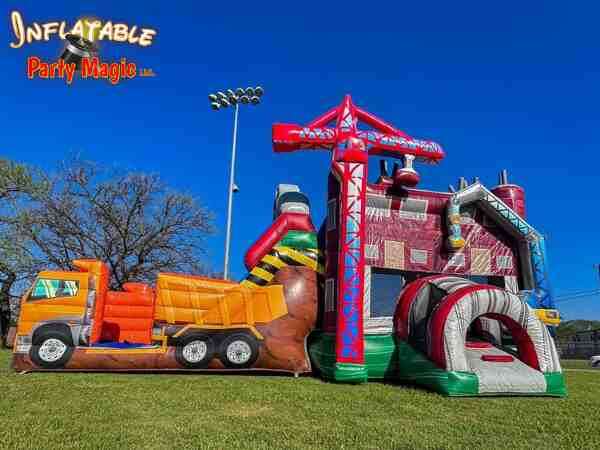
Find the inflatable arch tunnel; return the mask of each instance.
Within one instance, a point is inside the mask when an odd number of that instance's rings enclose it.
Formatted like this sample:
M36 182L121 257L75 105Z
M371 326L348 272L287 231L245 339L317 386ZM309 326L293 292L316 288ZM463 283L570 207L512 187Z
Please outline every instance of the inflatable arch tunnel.
M399 298L394 319L398 349L398 377L431 388L447 395L490 395L507 393L527 395L539 395L562 396L566 394L558 356L552 339L546 327L535 315L532 309L516 295L494 286L478 284L463 278L451 276L435 275L419 279L406 286ZM514 345L509 348L492 339L482 340L477 337L481 332L481 320L499 321L512 337Z

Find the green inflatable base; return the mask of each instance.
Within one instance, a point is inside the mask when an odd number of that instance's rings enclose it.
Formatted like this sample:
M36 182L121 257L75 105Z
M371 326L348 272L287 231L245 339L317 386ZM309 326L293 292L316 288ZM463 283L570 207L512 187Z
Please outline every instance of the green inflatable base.
M424 355L402 340L398 340L391 334L365 335L365 365L335 363L335 335L331 333L316 332L311 335L309 342L309 353L313 364L324 379L340 382L359 383L369 380L379 380L394 381L411 384L417 384L448 396L512 395L524 395L508 393L488 394L480 394L477 376L473 373L441 370ZM563 397L567 395L563 374L558 372L544 374L547 386L546 392L525 395Z
M362 383L367 381L369 376L365 365L344 363L336 363L335 358L335 336L331 334L319 333L313 333L310 338L309 343L309 351L313 365L318 369L323 378L334 381L349 383Z
M368 381L368 375L367 370L365 365L358 364L342 363L336 363L334 366L333 375L333 379L338 382L351 383L363 383Z

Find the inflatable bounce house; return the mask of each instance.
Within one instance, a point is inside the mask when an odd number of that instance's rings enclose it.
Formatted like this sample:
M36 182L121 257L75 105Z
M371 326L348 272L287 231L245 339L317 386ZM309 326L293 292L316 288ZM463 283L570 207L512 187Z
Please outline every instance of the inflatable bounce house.
M547 276L544 237L525 221L524 189L508 182L506 171L501 173L500 185L490 190L477 181L469 184L464 179L447 193L415 188L421 179L414 167L414 161L437 163L446 155L435 142L414 139L359 107L347 96L342 103L306 125L274 124L273 131L274 152L321 149L333 152L328 180L327 215L318 232L311 221L309 200L296 185L280 184L275 193L273 222L248 250L244 261L250 273L239 283L183 274L159 273L154 286L128 282L121 293L108 290L108 265L96 260L74 260L75 272L42 271L22 300L13 360L15 370L136 371L184 370L191 371L268 370L320 374L324 379L353 383L384 379L418 384L451 396L508 395L565 396L566 390L551 330L559 322ZM381 160L379 178L373 185L367 182L369 155L403 160L390 172Z

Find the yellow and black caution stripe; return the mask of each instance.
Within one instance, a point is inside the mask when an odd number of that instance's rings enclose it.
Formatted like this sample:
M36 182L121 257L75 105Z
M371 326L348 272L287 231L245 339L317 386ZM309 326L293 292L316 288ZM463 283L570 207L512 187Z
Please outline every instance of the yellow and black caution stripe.
M266 254L241 283L244 286L253 288L267 285L272 280L279 269L286 266L303 266L319 272L323 272L323 268L319 258L319 251L316 249L295 249L285 246L275 246L267 255Z

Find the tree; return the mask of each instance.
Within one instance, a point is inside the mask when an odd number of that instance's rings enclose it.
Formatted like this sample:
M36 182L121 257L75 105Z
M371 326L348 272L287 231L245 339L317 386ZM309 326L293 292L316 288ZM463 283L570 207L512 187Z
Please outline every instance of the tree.
M111 273L111 289L121 289L124 283L131 281L153 282L158 271L174 271L198 273L207 273L207 267L201 262L205 254L205 239L212 231L212 214L192 196L167 188L156 174L126 173L100 167L96 164L75 159L62 165L57 175L46 175L40 171L29 173L30 188L21 190L21 198L12 202L11 211L0 218L3 230L0 236L0 276L4 276L4 281L0 280L0 295L15 296L23 287L21 280L30 281L42 267L72 270L72 260L79 258L94 258L108 263ZM10 184L0 180L0 188L5 185L8 192L17 192Z
M20 218L19 208L23 203L24 198L38 195L45 191L46 187L44 182L35 180L31 173L30 169L23 165L6 160L0 158L0 311L0 336L3 343L10 324L11 314L11 301L14 297L13 289L23 280L31 277L37 268L36 261L23 243L23 237L18 234L16 223Z
M35 197L34 206L27 211L19 222L22 235L27 236L35 248L34 253L58 268L72 269L71 260L84 257L98 259L108 263L112 274L110 286L114 289L119 289L128 281L152 281L158 271L180 271L206 273L206 267L200 262L204 253L204 239L212 230L212 214L198 203L192 196L168 189L158 176L139 173L122 173L100 168L92 163L75 160L63 167L58 176L44 180L51 187Z

